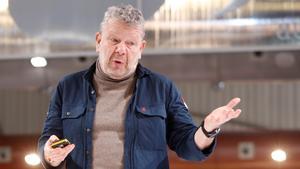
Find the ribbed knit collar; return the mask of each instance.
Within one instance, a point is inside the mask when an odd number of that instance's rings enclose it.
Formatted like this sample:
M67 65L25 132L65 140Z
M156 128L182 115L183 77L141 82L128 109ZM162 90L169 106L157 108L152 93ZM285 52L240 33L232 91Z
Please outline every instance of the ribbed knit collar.
M132 83L133 83L136 78L135 77L135 73L121 79L113 79L103 72L100 66L100 63L98 59L96 62L96 67L93 80L93 83L96 88L96 89L105 90L103 91L111 90L115 90L119 89L130 88Z

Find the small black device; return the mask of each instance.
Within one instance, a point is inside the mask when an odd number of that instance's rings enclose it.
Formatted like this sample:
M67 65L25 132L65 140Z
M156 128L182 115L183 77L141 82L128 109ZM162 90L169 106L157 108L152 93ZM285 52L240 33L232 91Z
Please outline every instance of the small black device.
M56 141L51 144L51 147L54 148L58 148L58 147L62 148L70 144L72 144L66 139L62 139L57 141Z

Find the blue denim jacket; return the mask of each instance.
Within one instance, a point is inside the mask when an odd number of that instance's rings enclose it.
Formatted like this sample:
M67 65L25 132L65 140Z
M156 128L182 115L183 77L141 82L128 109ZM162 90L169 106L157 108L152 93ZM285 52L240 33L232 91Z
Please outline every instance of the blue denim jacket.
M172 82L163 76L152 72L139 64L136 72L137 80L133 97L129 104L126 116L125 123L124 169L168 169L169 165L167 153L167 144L171 150L176 152L178 156L187 160L205 160L215 147L215 142L208 148L202 151L198 149L194 141L194 135L198 127L195 126L189 113L183 102L181 95ZM93 74L95 70L95 63L87 70L72 74L65 77L60 81L54 94L51 99L49 109L42 134L39 140L39 151L42 156L44 145L51 135L56 135L60 138L66 138L71 142L75 144L75 149L66 157L65 164L68 169L92 169L92 138L93 124L96 102L96 93L93 87L92 82ZM49 165L42 158L42 162L45 168L54 168ZM61 165L55 168L62 168Z

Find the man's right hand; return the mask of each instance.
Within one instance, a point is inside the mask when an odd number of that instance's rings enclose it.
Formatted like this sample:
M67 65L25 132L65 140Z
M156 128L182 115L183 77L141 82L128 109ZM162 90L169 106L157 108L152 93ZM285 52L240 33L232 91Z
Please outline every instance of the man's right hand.
M64 160L67 156L75 147L75 145L73 144L67 145L66 147L62 148L52 148L51 145L54 142L59 140L58 136L52 135L47 141L45 144L44 149L44 155L46 162L50 164L51 166L56 167L60 165L63 160L64 162Z

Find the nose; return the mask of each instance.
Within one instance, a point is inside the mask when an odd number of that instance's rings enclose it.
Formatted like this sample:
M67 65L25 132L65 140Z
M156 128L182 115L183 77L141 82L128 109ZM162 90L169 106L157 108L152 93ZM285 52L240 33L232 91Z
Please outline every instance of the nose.
M117 44L116 48L116 52L120 55L124 55L126 52L126 44L123 42L119 42L121 43Z

